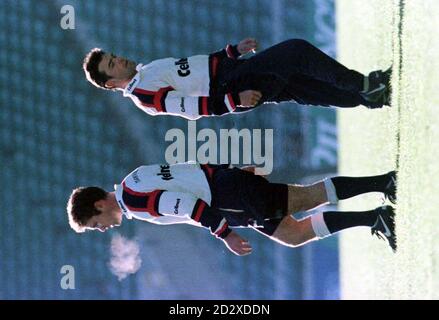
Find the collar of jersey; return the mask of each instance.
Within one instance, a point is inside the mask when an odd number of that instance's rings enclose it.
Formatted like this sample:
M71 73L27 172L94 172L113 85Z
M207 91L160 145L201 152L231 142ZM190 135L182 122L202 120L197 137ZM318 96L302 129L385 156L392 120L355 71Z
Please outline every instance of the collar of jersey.
M132 214L127 209L122 206L123 202L122 198L123 188L121 184L115 184L114 187L116 199L117 203L121 210L124 216L129 219L132 219Z
M140 71L143 66L143 64L138 64L136 67L137 74L136 72L136 74L124 89L124 91L123 95L126 96L130 95L132 92L137 86L140 81Z

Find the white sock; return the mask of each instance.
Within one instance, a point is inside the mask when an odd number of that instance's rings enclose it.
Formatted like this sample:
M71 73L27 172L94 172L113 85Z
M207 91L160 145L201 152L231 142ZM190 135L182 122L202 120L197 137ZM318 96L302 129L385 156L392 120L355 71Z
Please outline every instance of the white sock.
M311 216L311 222L313 230L317 237L320 239L324 238L332 234L330 232L328 229L323 217L323 211L318 213Z
M331 179L332 178L326 178L324 181L325 189L328 201L332 204L337 204L339 199L338 198L337 196L335 187Z

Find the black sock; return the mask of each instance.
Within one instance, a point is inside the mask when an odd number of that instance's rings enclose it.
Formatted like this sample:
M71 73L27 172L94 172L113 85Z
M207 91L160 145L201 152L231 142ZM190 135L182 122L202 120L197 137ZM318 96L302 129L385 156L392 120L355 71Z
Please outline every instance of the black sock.
M388 182L387 174L382 175L365 177L337 177L331 178L335 188L337 196L339 200L347 199L360 194L371 192L384 192L386 186Z
M328 230L331 234L348 228L359 226L367 226L372 227L375 223L379 215L373 210L368 211L356 212L345 212L329 211L323 213L323 218Z

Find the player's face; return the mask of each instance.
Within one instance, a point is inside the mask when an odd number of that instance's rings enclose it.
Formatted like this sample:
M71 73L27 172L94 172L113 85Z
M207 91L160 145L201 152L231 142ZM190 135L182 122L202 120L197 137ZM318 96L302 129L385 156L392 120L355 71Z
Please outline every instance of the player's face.
M97 230L101 232L104 232L110 228L116 227L120 225L121 224L122 216L116 216L108 214L107 215L105 212L100 214L89 219L89 220L86 226L86 229L91 230Z
M99 215L94 216L90 218L86 225L86 229L91 230L97 230L103 232L110 228L116 227L121 225L122 219L122 214L117 204L109 199L101 200L95 205L97 209L101 212Z
M107 53L103 55L103 56L101 61L98 66L98 71L103 72L113 79L120 80L127 80L132 78L136 73L136 63L132 61L125 58L116 56L111 53Z

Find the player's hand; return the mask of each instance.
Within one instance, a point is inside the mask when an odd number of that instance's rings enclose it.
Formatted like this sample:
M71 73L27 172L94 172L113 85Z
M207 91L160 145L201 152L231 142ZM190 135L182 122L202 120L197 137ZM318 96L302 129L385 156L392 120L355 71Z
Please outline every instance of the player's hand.
M224 242L227 248L235 254L239 256L242 256L250 254L252 252L252 248L249 242L238 235L236 232L232 231L227 237L223 239Z
M256 105L262 97L262 93L260 91L252 90L246 90L239 93L240 103L241 101L240 105L243 107L251 107Z
M248 53L248 52L253 50L254 51L257 49L258 45L256 39L252 38L246 38L239 42L239 43L237 47L238 52L242 55Z

